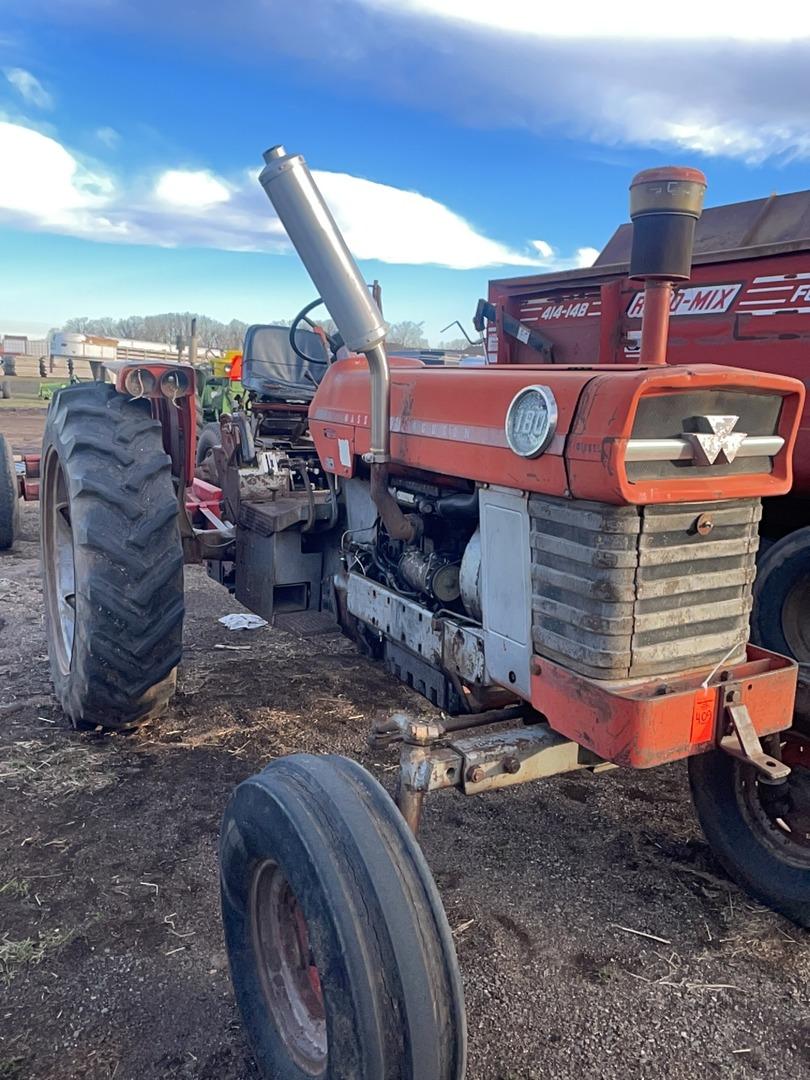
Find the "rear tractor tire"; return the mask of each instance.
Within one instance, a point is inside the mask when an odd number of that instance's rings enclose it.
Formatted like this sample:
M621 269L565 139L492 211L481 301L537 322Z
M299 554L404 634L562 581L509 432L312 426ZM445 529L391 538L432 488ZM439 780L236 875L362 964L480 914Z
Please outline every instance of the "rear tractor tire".
M234 792L224 817L219 845L223 925L235 994L261 1075L269 1080L461 1080L465 1072L466 1036L462 988L451 933L433 879L414 838L386 791L359 764L339 756L295 755L275 760L263 772L243 782Z
M10 549L14 544L20 528L20 504L16 471L13 456L10 445L4 436L0 435L0 550Z
M758 560L751 625L754 642L772 651L789 656L804 664L810 663L810 527L804 527L786 535L769 546Z
M44 437L41 470L41 529L46 625L51 672L56 697L74 726L126 730L162 713L174 691L177 666L180 660L183 616L183 555L178 523L178 505L168 456L164 451L160 424L152 418L148 402L126 398L104 383L83 383L60 389L50 404Z

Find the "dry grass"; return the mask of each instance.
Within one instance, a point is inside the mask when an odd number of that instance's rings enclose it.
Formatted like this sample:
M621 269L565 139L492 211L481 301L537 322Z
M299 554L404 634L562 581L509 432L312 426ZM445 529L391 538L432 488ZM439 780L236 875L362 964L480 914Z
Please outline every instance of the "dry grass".
M60 949L72 939L75 931L57 929L38 933L37 938L29 937L19 940L14 940L5 935L0 940L0 983L8 985L22 968L39 965L48 954Z
M28 897L30 890L30 883L24 879L12 878L0 887L0 896L12 899L24 899Z
M99 753L86 743L79 745L52 744L38 739L16 741L0 749L0 781L9 784L18 784L50 796L61 796L75 792L91 793L103 789L115 781L114 771L109 767L106 755Z

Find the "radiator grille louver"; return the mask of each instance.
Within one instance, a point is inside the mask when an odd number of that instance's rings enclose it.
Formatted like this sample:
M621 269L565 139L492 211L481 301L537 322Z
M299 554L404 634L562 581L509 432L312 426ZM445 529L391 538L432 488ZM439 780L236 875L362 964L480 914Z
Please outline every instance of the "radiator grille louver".
M535 651L590 677L608 679L643 677L709 666L727 658L730 663L745 655L761 506L757 499L708 504L617 507L599 503L532 496L528 502L531 521L533 642ZM694 527L700 514L708 514L714 523L711 532L703 537Z

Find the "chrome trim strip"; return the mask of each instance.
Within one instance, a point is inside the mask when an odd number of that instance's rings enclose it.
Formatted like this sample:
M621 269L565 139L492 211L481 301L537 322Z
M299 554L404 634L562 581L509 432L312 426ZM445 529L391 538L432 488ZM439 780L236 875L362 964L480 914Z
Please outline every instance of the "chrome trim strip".
M629 439L626 445L625 461L630 462L638 461L691 460L695 457L694 448L689 440L682 438L671 439ZM784 439L776 434L768 436L747 436L737 450L736 457L776 456L784 445Z

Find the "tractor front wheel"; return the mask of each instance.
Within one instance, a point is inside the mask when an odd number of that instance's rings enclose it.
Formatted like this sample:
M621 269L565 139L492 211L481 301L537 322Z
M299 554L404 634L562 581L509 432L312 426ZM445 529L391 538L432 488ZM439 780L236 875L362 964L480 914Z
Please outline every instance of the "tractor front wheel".
M219 849L223 923L235 994L261 1075L274 1080L340 1080L350 1077L360 1080L462 1080L465 1068L466 1038L462 988L450 930L433 880L416 841L386 791L359 764L338 756L294 755L277 760L237 788L224 815Z
M152 418L148 401L126 398L104 383L84 383L60 389L50 404L43 443L41 470L41 534L46 628L52 680L59 703L75 726L127 729L161 713L174 691L176 667L180 660L183 616L183 556L178 524L178 504L160 424Z

